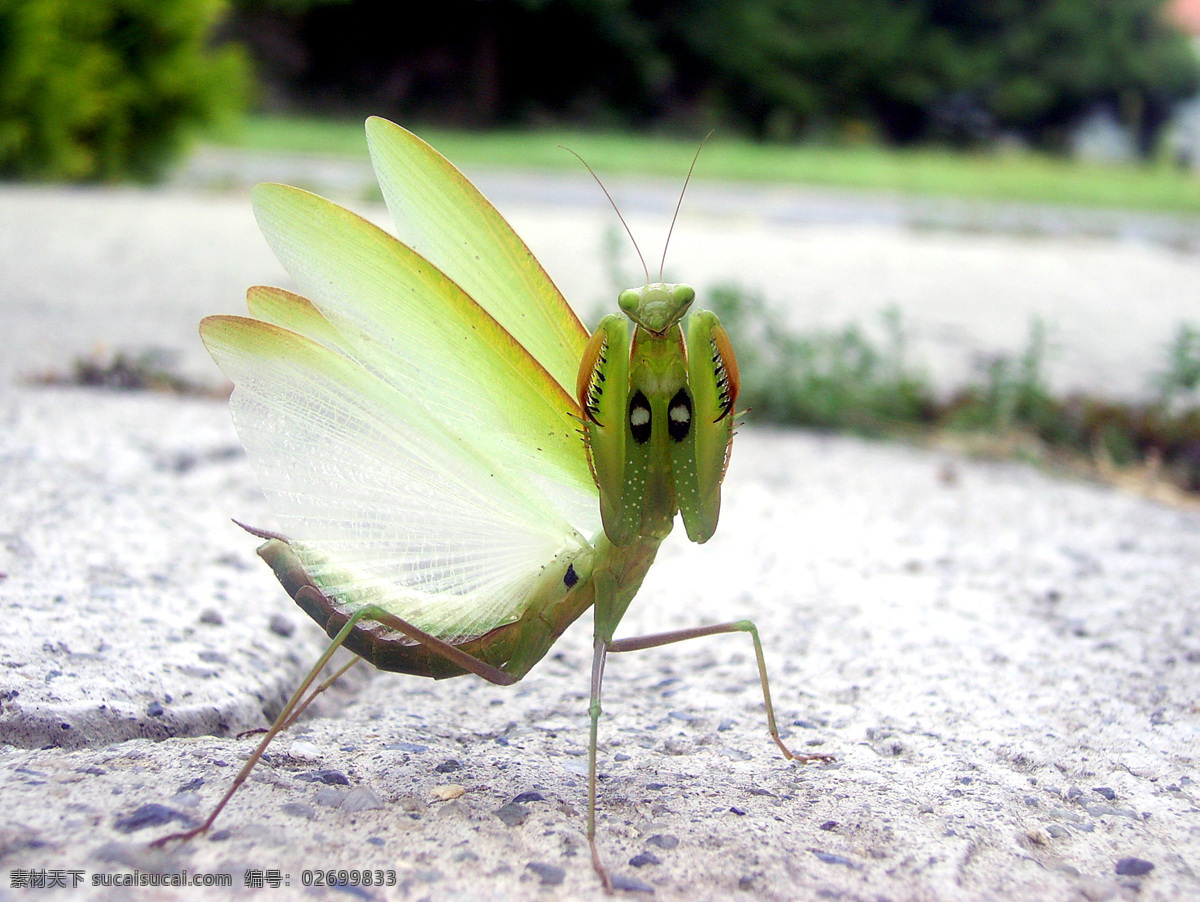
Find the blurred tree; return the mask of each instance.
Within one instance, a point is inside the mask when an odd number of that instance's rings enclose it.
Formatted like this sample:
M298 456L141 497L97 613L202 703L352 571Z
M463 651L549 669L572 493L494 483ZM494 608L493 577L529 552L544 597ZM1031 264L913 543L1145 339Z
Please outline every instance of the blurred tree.
M708 63L728 110L749 121L760 135L787 138L800 131L858 121L876 123L897 138L915 137L921 130L923 116L947 78L947 38L930 25L924 3L902 3L895 0L850 0L834 4L820 0L703 0L680 29L690 49Z
M266 86L266 98L275 108L362 114L368 112L423 118L469 126L568 118L589 119L608 115L627 120L662 111L655 103L655 79L663 77L671 65L666 53L656 45L654 21L633 11L628 0L448 0L405 7L403 28L396 28L396 4L389 0L239 0L233 33L253 51Z
M934 137L960 144L987 140L998 129L1014 132L1045 146L1063 146L1068 129L1096 107L1108 107L1138 135L1144 153L1149 151L1174 102L1200 88L1197 58L1184 36L1165 20L1162 0L992 0L967 4L958 0L842 0L703 0L682 28L691 49L709 63L728 105L762 133L792 130L865 118L894 140Z
M1097 108L1108 109L1137 136L1142 152L1148 154L1174 103L1195 93L1200 84L1196 53L1182 34L1166 20L1163 0L1002 0L966 4L953 0L931 0L930 22L956 34L966 54L976 60L964 85L980 98L999 126L1025 135L1045 146L1063 147L1068 129Z
M649 124L678 123L703 127L715 119L739 122L761 137L788 138L815 132L879 133L895 141L935 139L962 145L989 141L1000 129L1048 146L1061 145L1070 126L1101 105L1110 108L1150 146L1173 101L1195 91L1200 80L1195 54L1162 16L1163 0L807 0L448 0L405 8L403 28L397 28L393 0L240 0L240 36L254 47L281 103L328 111L380 112L471 125L571 119Z
M42 178L86 179L153 178L190 129L241 107L248 87L248 71L242 54L235 49L212 50L207 41L226 9L225 0L0 0L0 175Z

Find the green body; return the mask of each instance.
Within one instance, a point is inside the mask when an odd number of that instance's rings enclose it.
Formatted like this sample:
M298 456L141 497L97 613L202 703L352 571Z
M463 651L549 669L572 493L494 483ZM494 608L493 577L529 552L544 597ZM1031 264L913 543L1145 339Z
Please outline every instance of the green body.
M676 512L680 512L689 538L701 544L714 534L719 514L720 494L734 428L733 406L738 388L736 363L723 330L713 313L699 310L680 323L695 295L690 286L658 283L621 294L621 303L629 319L612 314L601 321L586 351L578 385L591 467L598 486L604 531L616 546L647 537L663 538L670 533Z
M521 679L548 651L571 623L594 605L596 639L609 643L681 509L689 536L700 543L710 537L718 521L720 490L733 429L732 405L736 392L736 367L715 315L702 311L687 317L687 339L680 322L695 295L690 286L657 284L621 294L629 319L615 315L604 318L583 356L577 381L585 421L584 438L599 495L604 530L586 548L560 555L543 567L516 619L478 634L453 637L450 643L469 656L514 679ZM348 632L344 645L380 669L438 678L456 677L469 671L428 644L367 619ZM296 602L334 638L362 604L349 605L330 595L309 573L302 558L314 559L315 552L274 537L259 551ZM330 569L325 560L318 560L322 572Z

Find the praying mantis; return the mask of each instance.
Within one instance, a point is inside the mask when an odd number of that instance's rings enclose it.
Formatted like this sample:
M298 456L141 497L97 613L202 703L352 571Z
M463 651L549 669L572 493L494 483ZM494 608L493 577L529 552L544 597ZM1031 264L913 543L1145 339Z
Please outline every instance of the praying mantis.
M596 841L597 747L605 657L715 634L748 632L754 646L770 735L788 760L829 761L829 756L791 753L777 730L759 632L747 619L634 638L615 638L615 632L679 514L690 540L703 544L717 529L722 485L737 419L738 370L730 340L713 313L691 309L696 292L688 285L652 281L619 293L620 314L608 315L590 335L529 250L498 212L454 166L415 135L381 118L366 122L371 156L398 238L316 195L280 184L255 188L253 208L268 243L305 295L263 286L248 290L249 316L211 316L201 322L202 341L235 387L230 402L234 423L283 531L248 530L265 541L258 551L291 596L333 639L210 815L197 829L161 838L157 844L205 833L278 733L292 723L317 691L305 696L336 649L343 646L380 669L438 679L471 674L503 687L521 680L584 611L594 610L586 832L594 868L608 893L614 888Z

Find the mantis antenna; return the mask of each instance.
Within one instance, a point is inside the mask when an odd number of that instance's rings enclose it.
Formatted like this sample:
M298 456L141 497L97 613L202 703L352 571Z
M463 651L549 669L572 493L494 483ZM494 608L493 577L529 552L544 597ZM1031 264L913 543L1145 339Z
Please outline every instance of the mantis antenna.
M600 187L612 206L621 223L629 236L644 270L647 286L650 282L648 267L631 230L614 200L608 190L593 169L579 153L563 145L557 145L562 149L574 155L585 167Z
M694 157L686 177L671 221L660 262L659 281L662 283L668 247L681 208L682 202L700 153L708 139L712 136L715 130L711 130L701 142L695 153Z
M648 267L639 246L613 197L594 170L579 153L563 145L557 145L562 149L572 154L582 163L602 190L627 233L643 267L647 285L650 283ZM663 282L666 258L670 240L689 184L701 151L715 130L710 130L697 148L685 179L672 217L660 262L659 282Z

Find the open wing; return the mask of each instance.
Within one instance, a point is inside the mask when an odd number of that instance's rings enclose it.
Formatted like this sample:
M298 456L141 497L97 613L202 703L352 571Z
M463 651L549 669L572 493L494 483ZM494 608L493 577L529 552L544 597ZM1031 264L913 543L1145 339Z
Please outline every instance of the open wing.
M484 452L503 470L526 479L532 490L546 494L566 518L585 533L595 525L595 490L580 439L577 402L482 306L432 264L376 226L329 201L299 189L278 185L259 185L254 192L254 207L261 229L279 259L318 313L338 332L338 349L424 408L445 427Z
M309 573L326 594L352 609L367 603L377 603L442 638L477 635L518 617L540 570L559 553L583 548L587 542L545 497L435 419L407 395L351 359L306 336L258 319L217 315L204 320L200 330L207 349L236 386L230 404L236 426L272 507Z
M589 334L529 249L498 212L458 169L420 138L388 121L374 116L367 121L368 144L378 180L401 240L435 265L473 297L520 343L530 352L568 393L572 390Z
M579 407L570 392L587 333L519 238L458 171L415 137L375 119L369 126L376 165L395 212L398 203L425 256L354 214L310 193L280 185L260 185L254 192L255 213L266 239L305 296L274 288L251 288L247 301L253 317L209 317L200 326L205 345L235 385L231 405L236 427L284 530L317 585L349 609L374 602L442 638L477 635L518 617L539 574L557 555L584 547L601 528L595 490L579 431Z

